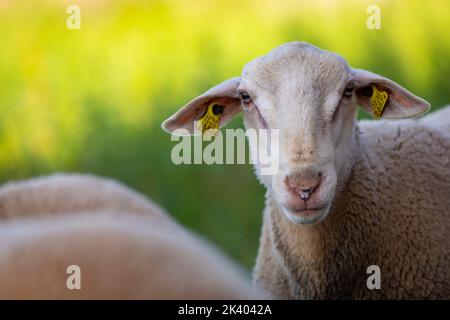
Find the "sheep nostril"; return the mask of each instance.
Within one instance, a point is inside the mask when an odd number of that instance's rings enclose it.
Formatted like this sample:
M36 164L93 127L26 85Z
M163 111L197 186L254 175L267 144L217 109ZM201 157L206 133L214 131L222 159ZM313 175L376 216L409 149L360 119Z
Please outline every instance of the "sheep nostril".
M298 192L301 199L307 201L309 197L313 190L312 188L308 188L310 189L299 190L299 192Z

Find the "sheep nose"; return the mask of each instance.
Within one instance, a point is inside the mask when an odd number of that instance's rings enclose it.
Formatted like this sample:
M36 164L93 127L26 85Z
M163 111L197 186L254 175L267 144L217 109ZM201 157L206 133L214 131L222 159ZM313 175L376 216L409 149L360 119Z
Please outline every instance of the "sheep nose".
M290 175L286 176L285 182L289 190L294 193L298 194L301 199L305 201L309 199L309 198L318 187L321 181L321 172L317 173L303 173Z

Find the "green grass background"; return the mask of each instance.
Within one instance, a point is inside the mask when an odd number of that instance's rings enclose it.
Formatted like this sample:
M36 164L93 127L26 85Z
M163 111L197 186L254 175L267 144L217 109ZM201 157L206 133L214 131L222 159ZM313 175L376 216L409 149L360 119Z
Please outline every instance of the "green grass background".
M265 190L258 184L249 165L207 165L175 166L170 160L170 151L175 143L160 128L160 123L186 102L211 86L239 74L243 64L286 41L303 40L343 55L352 66L367 69L391 78L432 103L434 110L449 102L450 1L369 1L227 0L219 1L205 0L95 1L64 1L0 0L0 182L61 171L91 173L115 178L148 195L171 212L180 222L211 240L249 269L253 265L257 250ZM66 7L77 3L81 9L81 30L69 30L66 26ZM366 29L367 6L376 3L381 9L381 30ZM230 127L241 127L239 116Z

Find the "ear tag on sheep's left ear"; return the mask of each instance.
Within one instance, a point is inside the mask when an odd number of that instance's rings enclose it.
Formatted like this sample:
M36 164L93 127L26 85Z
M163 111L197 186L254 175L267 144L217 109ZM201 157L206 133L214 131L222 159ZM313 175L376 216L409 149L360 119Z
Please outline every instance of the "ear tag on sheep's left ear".
M386 91L378 89L375 85L372 85L372 88L373 92L371 97L370 98L371 105L373 110L373 114L375 118L380 118L385 107L387 99L388 99L388 94Z
M223 113L224 107L214 102L210 104L209 104L205 113L202 118L201 117L197 123L198 130L202 130L201 131L203 135L208 130L215 130L219 129L220 117L221 114Z

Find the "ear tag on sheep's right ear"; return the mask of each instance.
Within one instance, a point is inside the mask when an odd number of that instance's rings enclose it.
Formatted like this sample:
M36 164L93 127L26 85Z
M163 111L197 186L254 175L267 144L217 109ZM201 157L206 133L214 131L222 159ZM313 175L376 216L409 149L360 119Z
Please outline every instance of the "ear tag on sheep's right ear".
M373 89L372 95L370 98L371 105L373 110L373 114L375 118L380 118L385 107L387 99L388 99L388 94L386 91L378 89L375 85L372 85L372 91Z
M206 131L211 130L215 130L219 129L220 119L220 115L223 113L224 107L214 102L210 104L209 104L205 113L202 118L201 117L197 123L197 126L200 131L201 129L202 134L205 134Z

